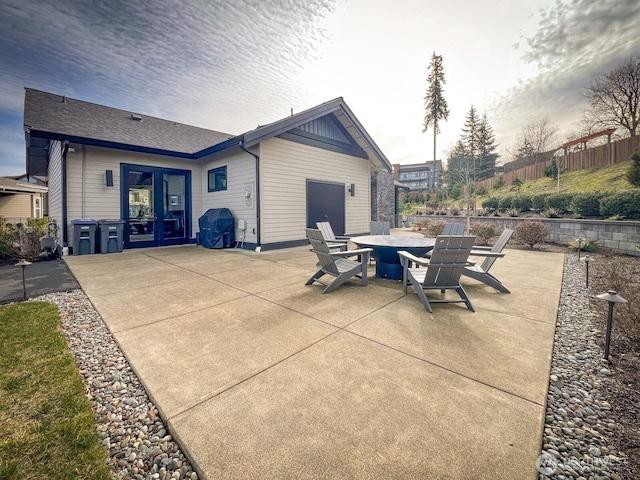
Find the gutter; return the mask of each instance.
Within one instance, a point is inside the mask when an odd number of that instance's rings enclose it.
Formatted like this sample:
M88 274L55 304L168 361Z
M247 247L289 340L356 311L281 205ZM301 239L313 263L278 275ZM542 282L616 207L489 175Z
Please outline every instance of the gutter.
M244 140L240 140L238 144L240 149L251 155L255 158L255 169L256 183L255 191L256 213L256 219L257 223L256 230L256 251L259 252L261 248L260 211L260 196L259 165L259 156L245 148L244 144Z
M68 236L67 213L67 155L69 148L69 141L65 140L63 144L61 172L62 186L62 215L63 237L62 239L64 248L68 246Z

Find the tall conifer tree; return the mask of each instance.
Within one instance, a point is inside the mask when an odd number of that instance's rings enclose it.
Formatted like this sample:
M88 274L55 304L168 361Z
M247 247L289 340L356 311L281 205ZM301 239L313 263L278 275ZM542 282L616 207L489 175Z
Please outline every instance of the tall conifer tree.
M444 97L444 85L446 82L444 74L442 57L433 52L429 69L429 74L427 78L428 87L425 98L425 107L426 113L424 119L423 132L426 132L429 127L433 126L434 144L433 160L436 161L436 136L440 133L439 122L442 120L447 121L449 114L448 103Z

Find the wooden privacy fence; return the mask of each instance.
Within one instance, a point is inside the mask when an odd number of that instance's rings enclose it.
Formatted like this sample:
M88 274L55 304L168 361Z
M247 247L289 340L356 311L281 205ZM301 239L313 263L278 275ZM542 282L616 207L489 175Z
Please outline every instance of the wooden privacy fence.
M613 164L629 161L634 152L640 151L640 136L634 136L599 146L557 157L562 172L566 172L592 168L601 168ZM503 173L505 185L510 185L516 177L525 182L544 177L545 168L551 164L550 160L529 165ZM488 190L492 189L498 176L476 182L476 188L482 186Z

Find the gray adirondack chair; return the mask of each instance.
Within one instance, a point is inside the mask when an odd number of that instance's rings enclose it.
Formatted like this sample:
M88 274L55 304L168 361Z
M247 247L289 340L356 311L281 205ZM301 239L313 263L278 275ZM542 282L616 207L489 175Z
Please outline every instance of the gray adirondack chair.
M367 285L367 265L372 249L368 248L348 251L331 251L321 231L316 229L306 229L306 235L312 247L312 251L317 255L319 262L320 268L305 284L310 285L316 282L320 283L326 286L322 293L329 293L356 275L361 278L361 283L363 287ZM327 274L336 278L330 283L325 283L319 279ZM350 260L346 257L357 256L359 261Z
M347 245L350 237L344 236L336 236L334 233L330 223L328 222L317 222L316 224L318 228L321 232L329 247L333 251L345 251L348 249Z
M463 275L484 283L494 288L502 293L511 293L494 275L488 273L496 259L504 256L503 250L514 232L512 229L505 229L492 248L486 248L475 246L472 255L482 256L486 257L481 264L477 264L464 268Z
M464 233L466 226L465 224L455 223L446 223L443 230L442 235L464 235Z
M386 221L371 221L370 226L370 235L390 235L390 223Z
M446 236L442 235L437 237L429 260L415 256L405 251L398 252L403 266L403 292L407 293L409 284L414 288L424 307L428 312L432 312L431 303L464 303L469 310L476 312L470 300L460 282L460 278L465 267L470 265L468 258L475 241L475 236ZM428 298L425 292L429 290L440 290L441 298ZM461 298L445 298L444 295L447 290L454 290ZM412 269L411 264L417 265ZM417 268L419 266L427 268Z

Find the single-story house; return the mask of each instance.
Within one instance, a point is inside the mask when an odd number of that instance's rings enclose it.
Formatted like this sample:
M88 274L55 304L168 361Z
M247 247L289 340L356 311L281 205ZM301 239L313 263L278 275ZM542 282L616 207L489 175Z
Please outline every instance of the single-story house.
M28 182L25 175L17 177L0 177L0 215L6 222L13 223L25 223L27 218L41 218L45 215L47 187L44 182L35 177L31 177Z
M307 244L304 227L314 227L317 221L330 221L336 234L368 233L371 219L371 173L376 170L391 172L391 164L343 100L338 98L239 135L231 135L27 88L25 92L24 128L27 147L27 175L48 175L49 197L48 215L58 221L62 245L72 245L72 219L124 219L124 248L131 248L196 242L199 216L211 208L229 208L235 218L235 237L244 248L263 250Z

